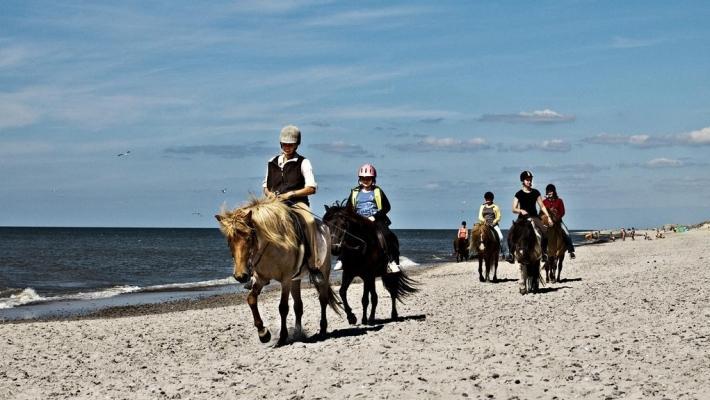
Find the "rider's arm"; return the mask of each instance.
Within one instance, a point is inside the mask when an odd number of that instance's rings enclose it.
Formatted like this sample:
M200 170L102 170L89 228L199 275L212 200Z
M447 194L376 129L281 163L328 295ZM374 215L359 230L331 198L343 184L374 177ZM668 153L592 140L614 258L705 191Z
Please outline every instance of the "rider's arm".
M525 215L526 213L525 211L519 208L519 199L516 197L514 197L512 205L512 212L515 214Z
M540 208L541 212L545 214L548 218L551 218L549 213L543 202L542 197L543 196L538 196L537 201L537 203Z
M391 206L389 201L386 195L382 189L380 187L381 205L382 207L374 216L376 219L382 217L383 217L391 210Z
M500 209L497 205L493 204L494 214L495 212L495 218L493 222L492 226L494 226L498 225L500 221L502 216L501 215Z
M561 220L565 213L565 208L563 200L560 198L558 198L557 207L558 212L559 214L558 216Z
M484 206L483 204L479 207L478 220L480 223L484 223L485 221L484 217L483 216L483 212Z

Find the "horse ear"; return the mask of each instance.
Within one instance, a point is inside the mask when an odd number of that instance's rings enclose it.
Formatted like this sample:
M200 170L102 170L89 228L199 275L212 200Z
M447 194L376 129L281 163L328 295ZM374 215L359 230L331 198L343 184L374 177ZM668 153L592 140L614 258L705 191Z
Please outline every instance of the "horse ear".
M328 212L330 208L328 205L324 205L325 211Z
M217 218L215 219L218 220L220 223L224 217L220 214L218 214L213 217Z
M245 216L244 217L245 222L250 223L251 223L252 219L252 211L254 210L249 210Z

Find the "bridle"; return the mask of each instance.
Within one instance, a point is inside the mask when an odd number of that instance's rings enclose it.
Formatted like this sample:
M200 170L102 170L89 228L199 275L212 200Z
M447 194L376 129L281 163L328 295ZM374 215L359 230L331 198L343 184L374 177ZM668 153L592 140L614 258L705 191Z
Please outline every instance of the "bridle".
M267 243L258 255L258 256L254 262L255 253L259 248L259 244L257 235L257 231L252 227L246 226L250 229L250 233L248 239L247 239L250 244L248 249L247 264L247 274L252 275L254 270L260 261L270 243Z

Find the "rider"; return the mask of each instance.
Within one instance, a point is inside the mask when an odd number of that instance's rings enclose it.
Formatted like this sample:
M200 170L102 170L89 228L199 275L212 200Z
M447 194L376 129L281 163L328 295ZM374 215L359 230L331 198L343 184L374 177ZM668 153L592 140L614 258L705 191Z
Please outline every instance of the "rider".
M502 233L499 226L499 223L501 219L501 215L500 208L493 202L494 198L494 194L489 191L484 194L484 203L482 203L479 209L478 219L479 223L484 223L490 227L497 233L501 254L506 255L508 254L506 243L503 239Z
M564 240L571 259L576 258L574 247L566 225L562 222L562 218L565 214L565 208L563 200L557 196L556 188L554 184L548 184L546 187L546 197L543 201L543 203L548 210L553 212L556 215L560 222L560 226L562 227Z
M512 205L512 212L518 215L518 219L529 217L532 221L542 237L541 244L543 255L543 260L546 260L546 253L547 241L546 234L547 228L540 219L536 204L540 209L549 219L549 214L542 200L540 192L532 187L533 174L527 170L520 173L520 180L522 184L522 188L515 194ZM509 253L505 259L510 263L514 263L513 256ZM512 250L511 236L509 230L508 239L508 247Z
M374 223L377 230L381 233L385 240L384 247L388 258L387 273L395 273L400 271L399 258L399 246L397 238L388 226L392 223L386 214L392 209L388 200L383 190L375 184L377 175L376 168L371 164L367 163L358 168L358 185L352 189L349 198L350 204L359 215L366 218ZM342 268L342 264L339 259L334 269L338 270Z
M291 207L291 209L301 217L305 224L305 233L310 254L306 262L309 270L314 273L310 274L317 280L320 275L316 263L317 258L316 225L315 220L309 206L308 196L316 193L317 186L310 161L296 152L301 142L301 133L299 128L293 125L287 125L280 131L280 140L281 154L275 156L268 161L266 176L263 182L263 191L266 196L274 196ZM292 278L296 280L301 279L303 264Z
M466 221L462 221L461 224L460 228L458 230L457 238L467 240L468 238L468 231L466 227Z

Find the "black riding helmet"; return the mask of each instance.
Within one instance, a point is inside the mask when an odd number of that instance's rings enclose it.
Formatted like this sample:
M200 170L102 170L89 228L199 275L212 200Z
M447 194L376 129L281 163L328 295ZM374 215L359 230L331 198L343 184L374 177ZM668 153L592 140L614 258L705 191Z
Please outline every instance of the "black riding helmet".
M493 201L494 199L494 194L491 192L489 191L484 194L484 199L487 201Z
M462 221L461 224L461 225L466 226L466 221Z
M533 174L529 171L526 170L526 171L521 172L520 177L520 181L522 182L526 179L533 179Z
M551 192L553 193L553 197L558 197L556 190L556 188L554 184L548 184L546 187L546 194Z

